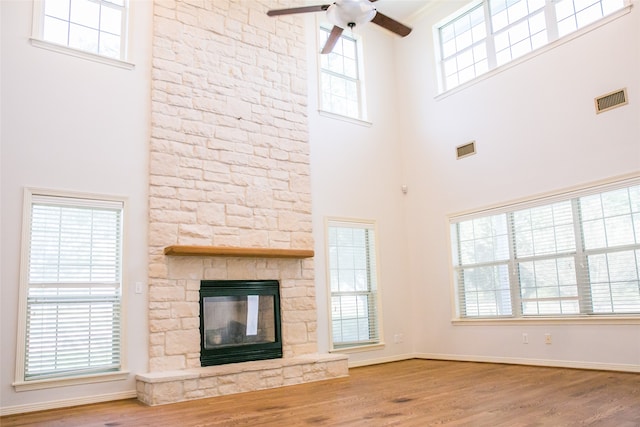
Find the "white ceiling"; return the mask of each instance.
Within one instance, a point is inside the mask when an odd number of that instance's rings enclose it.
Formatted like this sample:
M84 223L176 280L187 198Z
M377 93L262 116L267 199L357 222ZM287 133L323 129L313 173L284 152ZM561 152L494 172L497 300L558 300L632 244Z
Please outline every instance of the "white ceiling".
M433 2L433 0L378 0L374 3L377 10L393 19L400 20L410 17L422 9L428 4Z

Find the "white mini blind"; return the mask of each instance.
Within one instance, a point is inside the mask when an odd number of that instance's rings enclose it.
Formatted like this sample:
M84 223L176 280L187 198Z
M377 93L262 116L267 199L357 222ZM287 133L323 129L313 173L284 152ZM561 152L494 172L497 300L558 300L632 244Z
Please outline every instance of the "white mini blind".
M335 349L375 344L380 343L380 331L378 317L378 293L375 242L375 232L372 224L360 224L330 223L328 228L329 278L331 294L331 320L332 342Z
M590 294L591 306L586 307L595 314L640 313L640 184L631 187L617 189L579 198L578 202L581 215L581 238L585 249L581 257L581 275L589 280L590 286L584 290Z
M515 317L538 316L614 315L640 314L640 185L637 180L629 185L614 185L594 191L568 194L513 207L452 220L451 225L455 285L459 317Z
M26 335L24 379L29 380L77 375L118 370L120 366L121 316L122 213L124 204L117 202L32 195L29 244Z

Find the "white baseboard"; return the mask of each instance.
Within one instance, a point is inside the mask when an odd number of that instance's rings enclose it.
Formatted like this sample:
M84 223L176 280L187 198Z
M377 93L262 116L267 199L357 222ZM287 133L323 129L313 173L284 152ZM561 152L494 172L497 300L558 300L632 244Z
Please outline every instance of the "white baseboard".
M515 358L488 356L461 355L429 353L413 353L412 358L455 361L478 362L526 365L537 366L565 368L613 371L640 373L640 365L630 364L615 364L595 362L558 360Z
M384 358L372 359L363 361L349 362L349 368L353 368L372 365L399 361L413 359L425 359L455 361L492 363L513 364L535 366L581 369L640 373L640 365L626 364L614 364L594 362L557 360L514 358L487 356L463 355L431 353L408 353L406 354L393 356Z
M42 402L32 404L20 405L5 407L0 408L0 416L3 416L30 412L55 409L74 406L105 402L119 400L128 399L137 397L137 394L135 390L108 394L91 396L87 396L76 398Z
M394 362L412 359L419 358L415 354L409 354L397 355L383 358L371 359L363 361L349 361L349 368L353 368L372 365L379 364Z

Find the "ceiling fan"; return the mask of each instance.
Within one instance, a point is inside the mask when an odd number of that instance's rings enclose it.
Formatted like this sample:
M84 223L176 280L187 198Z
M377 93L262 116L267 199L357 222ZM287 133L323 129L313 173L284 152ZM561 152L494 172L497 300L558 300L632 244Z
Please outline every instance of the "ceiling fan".
M267 16L273 16L302 13L326 11L328 21L333 24L333 28L321 52L322 54L326 54L330 53L340 37L344 29L354 27L368 22L372 22L402 37L406 36L411 32L411 28L377 11L372 3L377 0L336 0L334 3L330 4L271 10L267 12Z

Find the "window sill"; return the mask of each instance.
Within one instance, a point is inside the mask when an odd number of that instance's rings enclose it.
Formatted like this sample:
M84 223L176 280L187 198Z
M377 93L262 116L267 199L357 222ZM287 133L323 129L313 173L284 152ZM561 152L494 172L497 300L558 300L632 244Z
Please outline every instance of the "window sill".
M472 326L521 325L525 324L534 325L536 324L547 325L640 325L640 316L610 316L606 317L600 316L574 316L572 317L541 317L486 319L452 319L452 325L463 326Z
M25 381L17 381L12 384L17 392L27 391L59 387L103 382L124 380L128 378L130 372L126 371L120 371L116 372L111 372L107 373L73 377L61 378L55 378L39 380Z
M112 66L130 70L135 68L135 64L117 59L104 56L58 44L35 38L31 38L30 41L33 46L68 55L83 59L101 63Z
M385 345L382 341L381 343L366 345L350 347L341 348L337 349L332 349L328 352L333 353L355 353L371 351L383 349L385 348Z
M451 95L455 94L511 68L516 66L544 53L571 41L619 18L627 14L631 11L632 5L631 3L619 10L599 20L572 33L566 35L543 46L522 56L488 71L468 81L448 90L439 93L433 98L437 101L441 100Z
M343 121L367 127L371 127L372 123L368 121L350 117L335 113L323 110L318 110L320 116Z

